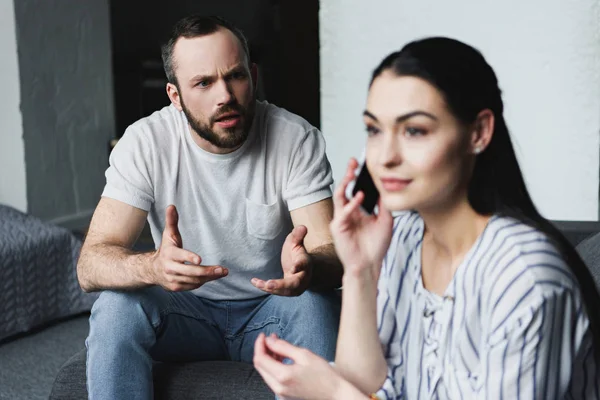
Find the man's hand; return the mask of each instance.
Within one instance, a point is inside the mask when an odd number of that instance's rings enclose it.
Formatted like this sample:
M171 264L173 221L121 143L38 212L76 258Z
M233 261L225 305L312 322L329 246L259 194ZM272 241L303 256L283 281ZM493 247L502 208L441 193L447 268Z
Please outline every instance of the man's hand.
M287 237L282 248L281 262L283 271L283 278L265 281L254 277L251 281L254 286L268 293L283 296L300 296L309 286L312 275L311 259L304 246L303 241L308 229L304 226L296 226Z
M183 291L195 289L207 282L221 278L228 274L228 270L220 266L208 266L200 265L202 260L200 256L192 252L183 249L182 238L178 228L178 215L175 205L169 205L166 210L166 219L160 247L154 254L150 273L150 284L159 285L170 291Z

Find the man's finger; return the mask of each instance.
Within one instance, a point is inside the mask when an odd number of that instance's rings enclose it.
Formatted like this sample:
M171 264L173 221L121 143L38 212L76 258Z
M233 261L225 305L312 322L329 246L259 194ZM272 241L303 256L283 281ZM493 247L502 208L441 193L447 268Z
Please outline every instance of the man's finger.
M274 279L266 281L254 277L251 281L252 284L259 289L267 293L276 295L285 296L289 296L295 292L299 288L301 280L306 272L301 272L290 277L279 279Z
M294 254L293 257L293 263L291 271L292 274L301 273L299 272L304 272L309 268L311 267L309 265L310 261L310 257L306 251L305 250L303 254Z
M296 227L295 227L289 235L288 234L287 240L290 240L292 245L296 246L300 245L302 246L303 245L303 241L307 233L307 229L305 225L300 225Z
M228 275L228 269L218 265L189 265L173 261L167 264L167 273L173 275L186 276L196 278L216 279Z
M167 240L176 246L181 248L183 245L181 236L178 227L178 213L176 207L173 205L169 205L166 210L165 215L165 227L163 233L163 241Z
M176 248L170 248L166 255L174 261L181 262L187 262L194 265L198 265L202 262L202 258L197 254L193 252L184 249Z

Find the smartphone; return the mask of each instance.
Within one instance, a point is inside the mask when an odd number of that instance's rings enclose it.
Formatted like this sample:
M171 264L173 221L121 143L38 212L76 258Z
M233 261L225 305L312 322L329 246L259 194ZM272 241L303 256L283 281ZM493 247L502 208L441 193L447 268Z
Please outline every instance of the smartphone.
M369 214L373 214L379 198L379 193L376 187L368 170L366 163L363 163L352 190L352 197L354 197L358 191L362 191L364 194L364 198L362 202L361 206L365 212Z

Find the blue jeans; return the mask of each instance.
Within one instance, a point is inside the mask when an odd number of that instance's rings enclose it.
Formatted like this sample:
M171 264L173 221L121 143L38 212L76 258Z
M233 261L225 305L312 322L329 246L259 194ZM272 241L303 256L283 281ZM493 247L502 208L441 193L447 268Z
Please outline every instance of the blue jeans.
M294 344L308 349L328 360L334 360L340 309L340 298L333 292L323 294L308 291L298 297L283 297L270 295L256 299L236 301L212 301L197 296L189 292L169 292L157 286L135 291L104 291L91 309L90 332L86 341L87 351L87 386L90 399L153 399L152 361L164 362L179 361L231 360L252 363L254 342L261 331L267 334L275 333L280 337Z

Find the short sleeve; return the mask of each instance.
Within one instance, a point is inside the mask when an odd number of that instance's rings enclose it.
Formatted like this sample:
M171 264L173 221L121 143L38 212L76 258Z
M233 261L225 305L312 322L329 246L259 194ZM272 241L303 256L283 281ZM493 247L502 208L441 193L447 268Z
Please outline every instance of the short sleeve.
M106 184L102 196L115 199L148 212L154 202L154 195L151 170L152 161L149 142L144 142L142 132L129 127L112 151L109 160L109 167L106 172Z
M290 164L290 169L283 195L290 211L314 203L332 196L331 187L333 182L331 168L330 164L327 158L325 142L321 132L316 129L312 129L307 132L297 148L294 152Z

